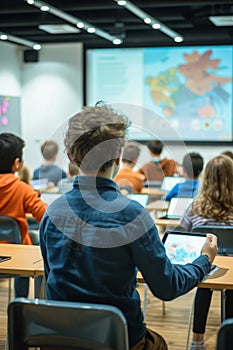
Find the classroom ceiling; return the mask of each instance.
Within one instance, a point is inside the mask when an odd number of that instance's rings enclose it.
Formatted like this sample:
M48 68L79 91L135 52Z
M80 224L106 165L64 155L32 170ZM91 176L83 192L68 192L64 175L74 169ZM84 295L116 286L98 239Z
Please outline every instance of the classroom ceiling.
M203 0L131 0L132 3L144 11L184 37L182 45L209 44L232 44L233 34L233 1L225 0L213 0L209 1ZM48 0L46 2L56 8L85 21L107 32L112 35L120 36L123 40L122 47L143 46L161 46L178 45L170 37L146 24L142 20L125 8L119 5L113 0ZM42 44L47 43L82 42L87 47L113 47L114 45L109 41L94 34L90 34L80 28L79 33L55 34L51 34L39 28L39 25L48 24L52 25L59 24L64 26L67 22L47 12L42 12L39 8L29 5L25 0L0 0L0 32L2 32L35 42ZM209 18L211 16L224 16L223 20L224 26L217 26L212 23ZM225 16L229 16L230 23L229 24L224 20ZM74 24L70 26L76 28Z

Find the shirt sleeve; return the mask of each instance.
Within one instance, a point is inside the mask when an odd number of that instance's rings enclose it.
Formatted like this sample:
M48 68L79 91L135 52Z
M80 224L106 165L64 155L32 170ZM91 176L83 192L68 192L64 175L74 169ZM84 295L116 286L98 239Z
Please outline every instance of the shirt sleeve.
M163 245L160 239L156 228L154 227L142 237L136 241L132 243L133 258L136 265L141 272L144 279L153 294L157 297L163 300L171 300L186 293L199 284L210 270L210 264L206 256L202 255L191 264L181 265L172 264L167 256Z
M35 219L39 222L40 222L46 210L46 204L38 197L38 193L29 185L25 184L25 189L24 204L24 208L26 213L31 213Z
M176 197L178 193L178 185L175 185L167 194L162 197L162 200L169 201L172 199L170 198Z

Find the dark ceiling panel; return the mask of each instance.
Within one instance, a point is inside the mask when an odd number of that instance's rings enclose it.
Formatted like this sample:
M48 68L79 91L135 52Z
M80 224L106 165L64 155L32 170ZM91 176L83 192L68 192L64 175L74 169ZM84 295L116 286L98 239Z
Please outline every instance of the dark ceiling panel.
M140 7L141 9L184 36L184 42L178 45L225 44L232 44L232 26L217 27L209 21L209 16L214 15L228 15L233 16L233 1L225 0L213 0L209 1L201 0L184 1L178 0L159 1L149 0L132 0L131 2ZM156 46L177 45L171 38L143 23L143 21L123 7L119 7L114 0L47 0L49 4L59 9L88 22L113 35L121 35L124 40L123 46ZM0 31L26 39L41 43L82 42L88 47L113 47L114 45L110 42L93 34L89 34L84 31L77 34L59 34L53 35L38 29L39 24L65 24L65 21L47 13L43 13L37 8L28 4L22 0L0 0Z

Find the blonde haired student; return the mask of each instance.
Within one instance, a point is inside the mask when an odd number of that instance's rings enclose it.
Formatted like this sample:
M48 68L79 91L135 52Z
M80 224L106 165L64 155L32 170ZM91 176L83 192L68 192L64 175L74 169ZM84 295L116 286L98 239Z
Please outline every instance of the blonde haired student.
M201 190L199 195L185 213L181 221L181 224L185 229L190 230L194 227L205 225L229 225L233 226L233 160L229 157L225 155L219 155L208 162L205 168L203 176ZM204 337L206 322L212 296L212 290L202 288L198 288L195 299L193 330L193 341L191 346L191 350L205 350ZM226 293L226 318L233 317L233 291L228 290Z
M134 350L168 350L164 338L154 331L146 329L140 305L140 298L136 289L137 285L137 273L139 269L154 295L164 300L170 300L186 293L200 282L209 271L217 250L215 236L208 236L202 250L202 254L192 264L184 265L172 265L166 254L153 220L148 212L138 202L131 200L121 194L120 189L113 180L119 170L119 168L129 123L123 115L109 108L97 107L86 107L80 112L69 119L68 128L64 142L69 157L79 168L79 176L75 177L73 189L60 197L49 206L40 226L40 243L44 261L47 299L89 302L114 305L124 313L128 325L129 347Z

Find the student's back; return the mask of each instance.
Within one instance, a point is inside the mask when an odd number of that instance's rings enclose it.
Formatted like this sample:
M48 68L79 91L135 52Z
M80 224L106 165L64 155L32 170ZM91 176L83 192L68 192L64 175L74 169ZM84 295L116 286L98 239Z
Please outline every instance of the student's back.
M22 150L24 146L24 141L15 135L8 133L1 133L0 138L0 216L9 216L17 220L20 228L22 244L29 245L39 243L39 236L38 234L34 236L34 241L28 230L28 225L26 217L26 213L31 213L39 223L46 209L45 205L38 196L38 193L28 184L22 181L17 177L15 176L15 172L19 172L23 168ZM29 288L29 278L19 276L15 278L15 297L27 297Z
M161 181L167 176L172 176L177 173L177 164L174 160L166 158L161 158L162 150L163 150L163 146L162 142L158 140L153 140L155 141L149 141L147 145L148 149L150 152L153 158L151 161L143 165L138 171L145 176L145 180L150 181Z
M66 178L66 174L64 170L56 165L55 163L57 158L58 150L58 146L56 142L52 140L48 140L43 143L41 147L41 152L44 159L44 164L43 164L38 168L34 170L33 175L33 179L39 179L44 178L49 180L50 186L57 186L58 183L60 179L65 178Z
M184 156L182 166L184 171L184 175L186 179L186 181L181 183L176 184L167 194L162 197L163 200L169 201L174 197L188 197L193 198L197 192L199 185L199 181L198 177L199 177L202 171L203 167L203 159L201 155L198 153L192 152L190 153L189 153Z

